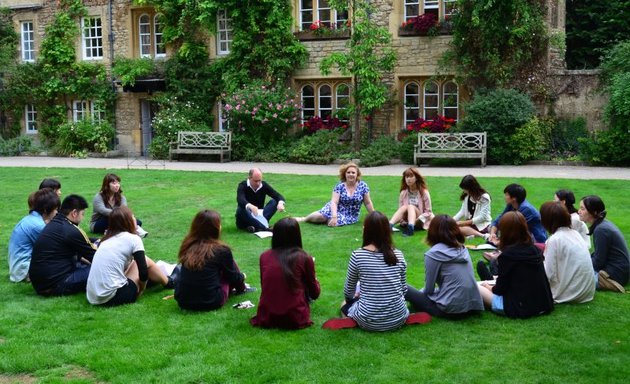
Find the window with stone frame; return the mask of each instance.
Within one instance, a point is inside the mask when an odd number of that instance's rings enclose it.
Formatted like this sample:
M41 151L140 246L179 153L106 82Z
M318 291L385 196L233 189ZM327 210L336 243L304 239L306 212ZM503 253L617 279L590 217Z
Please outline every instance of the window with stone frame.
M298 0L299 18L299 27L301 31L308 31L314 23L318 22L322 26L329 28L340 28L344 26L348 19L348 10L338 11L331 8L328 0Z
M36 58L35 55L35 39L34 24L32 20L26 20L20 22L20 28L21 50L21 56L22 62L34 62Z
M459 89L457 84L451 80L440 82L428 79L421 80L408 80L403 83L403 128L417 119L422 118L426 120L434 119L438 115L457 120L459 116Z
M132 22L133 20L132 30L133 56L144 58L161 58L166 56L166 46L163 37L163 27L160 20L161 15L157 13L151 8L132 9Z
M225 55L229 54L230 50L230 46L232 41L232 36L233 30L230 19L228 16L227 10L222 9L217 12L217 31L216 35L217 45L217 55Z
M341 80L339 81L319 81L302 84L300 88L300 94L302 107L301 116L302 123L304 123L313 117L318 116L326 121L333 117L335 117L344 122L349 121L345 112L349 105L350 99L350 87L347 80Z
M447 19L456 10L457 0L403 0L404 18L405 22L425 13L432 13L436 15L439 20Z
M90 119L96 123L99 123L105 121L106 115L106 111L104 103L102 101L94 100L74 100L72 109L73 117L73 122L78 122L83 120Z
M160 22L159 15L151 13L142 13L137 18L138 42L139 57L146 57L155 58L164 57L166 53L165 45L163 40L162 29Z
M103 32L102 19L99 17L86 17L81 20L82 36L82 44L83 60L98 60L103 58Z
M31 104L25 106L24 122L26 134L35 134L38 132L37 127L37 112L35 106Z

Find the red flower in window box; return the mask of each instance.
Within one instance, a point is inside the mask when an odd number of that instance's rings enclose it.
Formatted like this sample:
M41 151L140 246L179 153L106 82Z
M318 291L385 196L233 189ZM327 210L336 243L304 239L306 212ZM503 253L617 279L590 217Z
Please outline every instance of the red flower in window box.
M437 117L431 120L426 120L422 118L418 118L411 123L407 125L407 131L414 132L421 132L442 133L448 131L456 123L456 119L447 118L443 116L438 115Z

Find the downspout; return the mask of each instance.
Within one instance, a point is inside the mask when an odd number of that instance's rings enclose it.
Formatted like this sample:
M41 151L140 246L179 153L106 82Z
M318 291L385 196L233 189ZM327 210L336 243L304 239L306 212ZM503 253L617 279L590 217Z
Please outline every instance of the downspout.
M114 56L114 44L113 19L113 0L109 0L108 15L109 32L108 36L109 48L109 56L110 72L112 87L113 92L116 93L116 85L115 83L112 68L113 70ZM114 115L113 122L113 126L115 134L113 138L112 148L117 149L117 127L116 118ZM113 109L114 113L116 110L117 96L114 100Z

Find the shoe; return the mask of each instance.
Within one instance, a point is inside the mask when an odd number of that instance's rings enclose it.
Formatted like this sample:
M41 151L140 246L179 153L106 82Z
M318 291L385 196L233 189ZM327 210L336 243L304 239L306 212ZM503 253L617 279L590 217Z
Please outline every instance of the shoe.
M146 238L149 234L148 232L141 227L139 226L137 226L136 233L139 237L144 238Z
M484 281L489 280L493 280L494 278L490 271L486 265L482 260L478 261L478 262L476 267L479 278Z
M173 270L170 276L168 276L168 282L164 287L168 289L174 289L179 279L181 271L181 264L177 264L175 268Z
M233 295L240 295L257 291L257 288L246 283L245 284L245 289L242 291L238 291L238 292L234 290L233 293Z
M247 226L246 229L247 232L251 233L255 233L256 231L255 227L253 226Z
M403 231L402 235L406 237L409 237L414 235L414 226L412 225L407 225L405 229Z
M623 293L625 293L625 288L619 283L611 278L608 273L604 270L600 270L598 273L598 288L602 290L608 290Z

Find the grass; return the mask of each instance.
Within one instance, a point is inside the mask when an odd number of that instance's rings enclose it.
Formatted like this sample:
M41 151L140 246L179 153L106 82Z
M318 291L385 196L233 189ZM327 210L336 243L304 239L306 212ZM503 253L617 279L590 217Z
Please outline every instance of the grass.
M551 315L527 320L511 320L488 313L462 321L435 319L427 325L408 326L392 333L370 333L358 329L331 331L321 329L322 322L337 315L350 251L361 244L361 224L333 229L311 225L302 225L305 249L316 257L317 274L322 286L322 297L312 305L313 327L298 331L263 330L251 327L248 321L256 310L233 310L231 304L248 299L257 303L259 292L230 299L223 310L199 314L179 311L175 301L161 299L172 292L151 287L135 305L106 309L89 306L84 295L47 299L36 296L30 285L9 283L6 251L0 253L4 267L0 273L0 382L78 383L90 382L258 383L294 382L299 383L508 382L531 383L625 383L630 372L630 316L628 295L598 292L593 302L580 305L559 305ZM151 234L144 242L149 257L175 262L177 251L195 213L202 208L217 209L223 216L223 240L232 246L237 261L252 285L259 286L258 256L270 243L235 229L234 218L236 185L245 175L225 173L137 170L117 170L131 208ZM64 195L79 193L90 201L100 186L105 170L0 168L3 189L2 208L0 212L0 249L6 250L12 228L27 212L26 198L44 177L56 177L62 182ZM521 182L529 192L529 200L537 207L553 197L554 190L570 187L576 195L599 194L606 203L610 218L627 234L630 230L630 206L627 198L630 188L628 181L497 178L481 178L481 182L494 198L493 215L503 208L503 187L510 182ZM265 174L265 179L286 196L289 215L300 216L319 208L329 199L336 177ZM459 178L429 177L428 182L435 212L454 214L459 208ZM408 260L408 282L421 288L424 277L423 254L427 249L422 232L408 239L395 234L396 243ZM399 177L365 177L376 208L391 216L397 205ZM481 256L472 252L475 262Z

